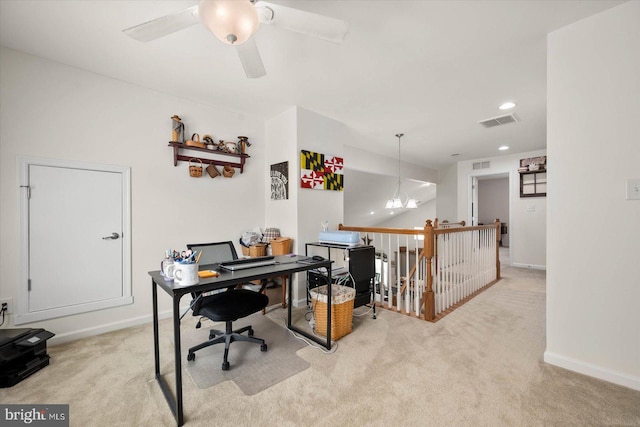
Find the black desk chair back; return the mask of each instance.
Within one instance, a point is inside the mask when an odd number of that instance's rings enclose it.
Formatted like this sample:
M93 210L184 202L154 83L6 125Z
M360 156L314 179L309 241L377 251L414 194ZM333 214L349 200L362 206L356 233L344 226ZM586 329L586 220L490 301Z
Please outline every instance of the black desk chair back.
M192 294L195 300L192 307L194 316L204 316L215 322L225 322L225 331L211 330L209 336L209 340L189 349L187 360L191 361L195 360L195 352L203 348L220 343L225 343L224 357L221 370L228 370L230 365L228 361L228 356L230 344L235 341L245 341L260 344L260 351L267 351L267 345L264 340L253 336L254 332L252 326L246 326L237 330L233 330L232 323L237 320L262 310L268 305L268 297L260 292L244 289L232 288L225 291L209 295L197 293ZM187 244L188 249L201 251L200 265L214 264L238 258L232 241L203 244ZM248 335L241 335L246 331Z

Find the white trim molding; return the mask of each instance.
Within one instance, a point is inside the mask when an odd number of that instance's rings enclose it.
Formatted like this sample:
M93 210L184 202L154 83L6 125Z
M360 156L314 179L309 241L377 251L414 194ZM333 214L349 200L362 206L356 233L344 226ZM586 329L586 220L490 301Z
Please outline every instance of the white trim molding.
M549 364L553 365L592 377L616 384L636 390L640 391L640 377L634 377L624 373L614 371L592 364L579 360L563 356L558 354L545 351L544 356L544 361Z
M131 219L131 168L127 166L101 164L26 156L17 156L17 179L20 256L19 282L15 302L16 309L13 319L14 325L24 324L39 321L120 306L133 304L134 300L132 292ZM27 192L29 185L29 169L30 165L61 167L76 169L83 169L119 173L122 177L122 206L123 210L122 225L122 295L116 298L96 301L70 306L54 308L40 311L30 311L28 304L29 296L28 292L29 270L29 204Z

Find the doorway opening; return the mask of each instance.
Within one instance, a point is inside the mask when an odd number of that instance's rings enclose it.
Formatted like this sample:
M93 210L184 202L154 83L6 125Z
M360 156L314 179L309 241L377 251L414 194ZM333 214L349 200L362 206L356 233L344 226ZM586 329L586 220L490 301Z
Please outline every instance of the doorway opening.
M501 222L499 251L501 264L510 265L510 236L509 232L510 226L510 183L509 172L478 176L472 177L472 189L473 197L472 218L475 225L485 225L494 223L497 218Z

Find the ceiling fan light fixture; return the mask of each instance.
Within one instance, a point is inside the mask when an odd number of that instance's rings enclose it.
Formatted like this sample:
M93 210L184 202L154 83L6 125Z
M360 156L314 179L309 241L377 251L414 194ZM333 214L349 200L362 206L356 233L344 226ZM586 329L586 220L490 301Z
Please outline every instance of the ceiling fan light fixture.
M198 14L202 23L220 40L225 43L231 45L240 45L247 41L256 31L259 24L257 12L253 4L249 1L219 0L212 1L206 0L201 0L198 9Z

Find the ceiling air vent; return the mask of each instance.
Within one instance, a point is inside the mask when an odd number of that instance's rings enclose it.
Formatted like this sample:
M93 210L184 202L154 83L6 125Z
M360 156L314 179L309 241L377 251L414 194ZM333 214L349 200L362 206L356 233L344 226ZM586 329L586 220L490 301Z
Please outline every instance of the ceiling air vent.
M517 122L518 119L514 112L509 114L502 116L486 119L478 122L478 123L487 128L498 126L510 123Z
M479 169L490 168L490 161L487 161L483 162L479 162L473 163L473 169L475 170Z

